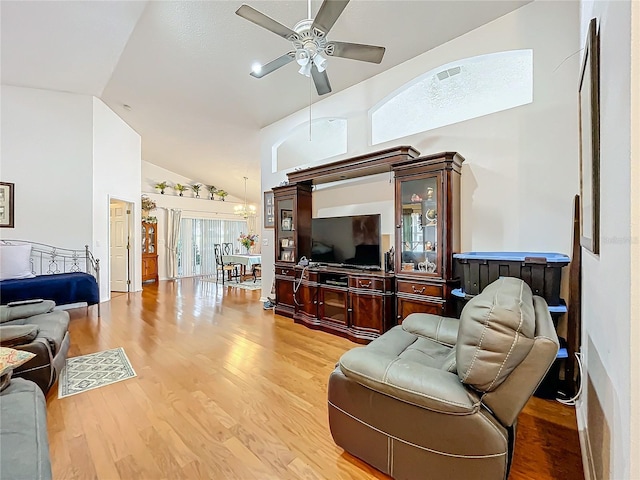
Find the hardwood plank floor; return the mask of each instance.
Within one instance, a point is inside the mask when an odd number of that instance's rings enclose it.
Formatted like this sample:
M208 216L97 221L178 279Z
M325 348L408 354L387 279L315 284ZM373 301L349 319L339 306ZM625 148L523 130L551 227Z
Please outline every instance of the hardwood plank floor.
M294 324L292 320L262 309L259 293L192 279L146 286L142 293L119 295L102 305L102 318L97 319L95 309L72 309L70 357L123 346L137 374L136 378L59 400L55 386L48 394L48 426L53 473L55 479L160 479L199 478L222 479L384 479L389 478L334 445L328 428L326 390L328 377L340 355L356 345L348 340ZM511 479L583 479L582 468L574 410L554 402L533 398L521 413Z

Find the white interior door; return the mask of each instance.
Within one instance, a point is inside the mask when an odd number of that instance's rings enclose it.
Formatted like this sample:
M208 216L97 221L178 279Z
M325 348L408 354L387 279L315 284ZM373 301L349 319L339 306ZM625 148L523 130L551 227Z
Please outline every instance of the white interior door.
M111 291L124 292L128 292L128 255L129 235L128 204L121 201L112 200L110 204L110 261L111 283L110 287Z

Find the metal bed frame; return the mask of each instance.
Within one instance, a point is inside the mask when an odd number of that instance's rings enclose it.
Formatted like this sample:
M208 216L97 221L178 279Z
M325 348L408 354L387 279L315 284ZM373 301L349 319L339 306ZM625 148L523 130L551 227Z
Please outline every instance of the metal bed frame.
M31 254L30 258L31 272L35 275L46 275L81 272L92 275L96 280L98 287L98 296L100 296L100 260L95 258L87 244L83 249L67 249L30 241L5 239L7 240L0 240L0 244L9 245L31 245ZM98 300L98 317L100 317L100 303Z

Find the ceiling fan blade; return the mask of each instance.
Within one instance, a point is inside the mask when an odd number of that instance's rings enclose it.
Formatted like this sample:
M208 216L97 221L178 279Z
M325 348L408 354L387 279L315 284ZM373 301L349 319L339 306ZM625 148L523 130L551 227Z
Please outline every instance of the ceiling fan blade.
M266 29L288 40L291 35L296 35L294 31L282 24L264 14L245 4L240 7L236 12L236 14L248 20L253 23Z
M325 36L329 32L342 12L349 2L349 0L324 0L312 24L312 29L317 28L325 33Z
M315 65L314 65L311 72L312 76L318 95L322 95L332 92L330 84L326 71L320 72L317 69Z
M293 52L289 52L264 65L262 65L258 71L254 70L249 74L256 78L261 78L283 66L284 66L293 61L295 53Z
M358 44L346 42L338 42L332 41L327 43L325 50L325 54L336 57L340 57L379 64L382 60L385 52L385 48L377 46Z

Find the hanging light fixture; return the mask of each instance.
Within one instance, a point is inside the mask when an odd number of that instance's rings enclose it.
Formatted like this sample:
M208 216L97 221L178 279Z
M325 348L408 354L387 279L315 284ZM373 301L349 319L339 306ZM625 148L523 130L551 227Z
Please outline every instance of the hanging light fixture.
M252 218L256 216L257 208L253 205L247 205L247 183L248 177L245 176L244 179L245 184L244 191L244 204L240 205L236 205L234 208L234 213L246 219Z

